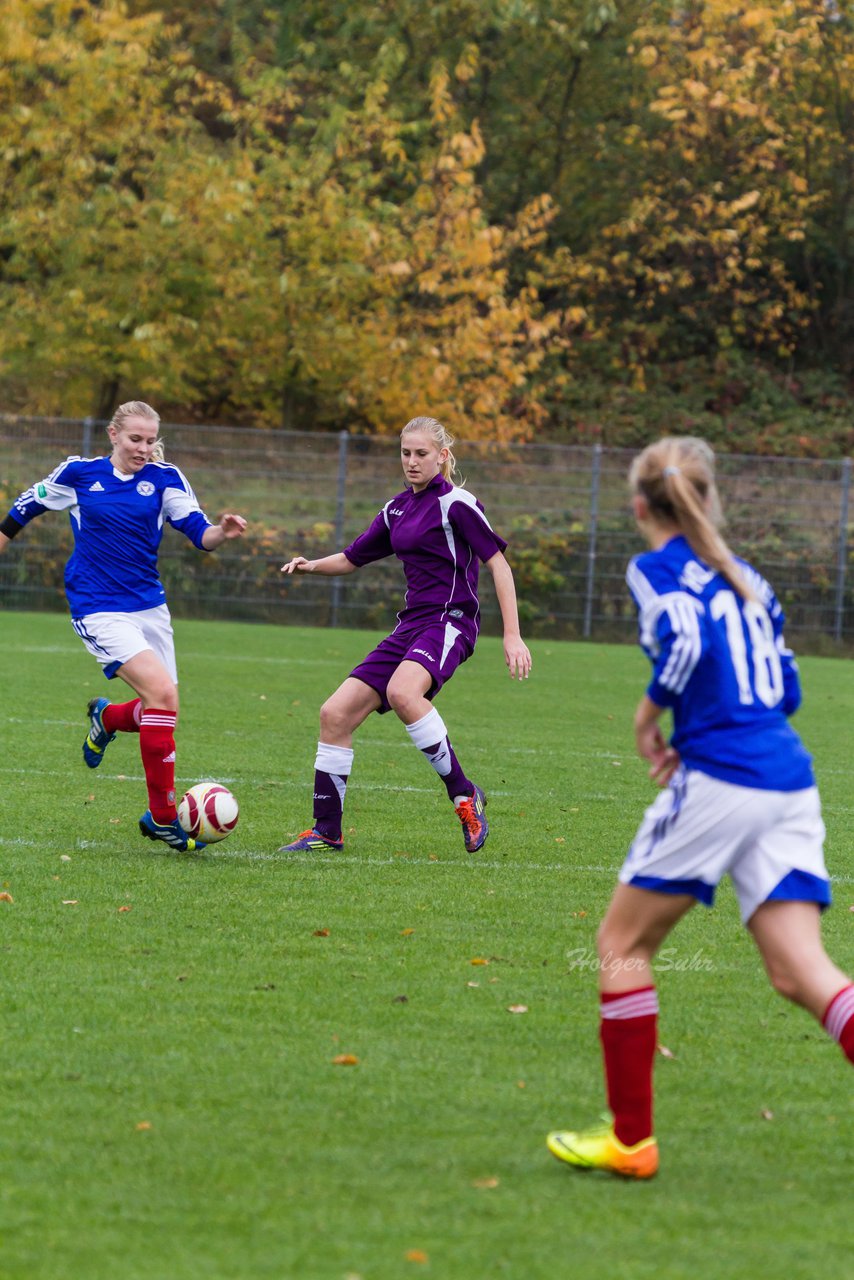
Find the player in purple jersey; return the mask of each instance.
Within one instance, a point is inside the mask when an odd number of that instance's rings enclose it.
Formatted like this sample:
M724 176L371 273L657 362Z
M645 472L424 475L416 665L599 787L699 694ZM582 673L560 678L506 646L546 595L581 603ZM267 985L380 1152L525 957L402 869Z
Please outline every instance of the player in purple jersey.
M480 504L470 493L450 481L455 469L451 437L438 420L417 416L401 431L401 460L408 487L385 504L370 526L343 551L312 562L298 555L282 567L285 573L345 574L394 553L402 562L408 587L396 629L356 667L320 710L320 736L315 763L314 825L280 851L342 850L342 815L345 792L353 758L353 733L371 713L393 710L403 722L412 741L441 777L460 821L466 850L472 853L482 847L489 831L484 791L466 776L450 743L445 724L431 700L474 650L479 628L478 567L482 561L492 573L504 628L504 656L512 678L528 678L532 658L520 635L514 581L504 553L506 543L492 529Z
M146 403L134 400L118 407L107 429L112 448L110 457L69 458L41 482L21 494L0 526L0 553L29 521L49 510L69 510L76 547L66 566L65 583L74 629L110 679L119 676L137 695L132 701L113 705L103 696L89 701L89 732L83 746L83 759L90 769L100 765L105 750L118 731L138 734L150 805L139 821L140 833L184 852L201 846L180 828L175 801L175 731L178 709L177 675L171 621L157 567L157 555L165 520L181 531L201 550L211 551L244 532L247 523L241 516L226 512L215 525L207 520L182 472L165 462L158 435L159 415Z
M716 528L719 511L712 450L701 440L670 437L646 448L629 471L634 515L651 549L631 562L627 579L639 611L640 640L653 665L652 678L634 716L637 752L650 762L650 777L665 789L649 808L629 852L599 932L600 1030L611 1119L598 1129L550 1133L547 1143L552 1154L571 1166L645 1179L658 1171L658 1149L652 1125L652 1071L657 1042L657 997L652 974L653 958L675 923L699 900L711 906L718 881L729 873L746 923L777 992L811 1012L854 1063L854 984L825 954L820 935L820 910L831 901L823 854L824 827L810 757L787 721L800 702L797 668L782 635L783 614L769 585L748 563L735 559ZM658 722L669 707L675 731L668 744Z

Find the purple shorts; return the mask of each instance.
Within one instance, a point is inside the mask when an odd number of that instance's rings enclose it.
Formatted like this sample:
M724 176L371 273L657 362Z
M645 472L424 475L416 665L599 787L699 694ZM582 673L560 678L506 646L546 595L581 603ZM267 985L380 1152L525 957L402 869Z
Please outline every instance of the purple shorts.
M429 672L432 682L426 698L432 699L450 678L458 667L471 656L474 646L465 633L451 623L439 623L397 630L379 644L350 674L376 691L382 700L378 711L381 715L390 710L386 692L389 681L401 662L407 660L417 662Z

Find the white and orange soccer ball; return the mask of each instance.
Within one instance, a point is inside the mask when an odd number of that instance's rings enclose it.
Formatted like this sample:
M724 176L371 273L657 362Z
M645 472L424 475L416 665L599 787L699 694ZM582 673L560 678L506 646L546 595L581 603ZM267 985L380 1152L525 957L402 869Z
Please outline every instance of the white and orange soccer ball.
M223 785L212 781L204 781L193 786L183 796L178 806L178 815L182 828L192 837L206 843L212 843L223 840L232 832L237 824L239 813L238 803L229 789Z

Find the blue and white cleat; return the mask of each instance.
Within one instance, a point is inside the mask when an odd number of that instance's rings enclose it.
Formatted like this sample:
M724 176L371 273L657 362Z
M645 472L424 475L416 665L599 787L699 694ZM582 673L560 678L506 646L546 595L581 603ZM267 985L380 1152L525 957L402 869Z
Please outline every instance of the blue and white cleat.
M206 843L193 838L186 833L177 818L168 824L159 824L154 821L150 810L146 810L139 820L139 828L142 835L147 838L154 840L161 840L177 851L184 852L198 852L206 847Z
M469 798L464 799L455 807L455 811L461 822L465 847L467 852L474 852L480 849L485 842L489 832L489 824L485 814L487 799L481 788L475 784L474 794Z
M101 763L105 749L116 737L116 733L108 733L103 724L103 711L110 704L108 699L102 697L89 700L87 711L90 721L90 729L82 748L85 764L91 769L97 768Z
M307 829L295 841L279 848L277 852L317 852L332 851L339 852L343 850L343 839L336 841L326 838L313 829Z

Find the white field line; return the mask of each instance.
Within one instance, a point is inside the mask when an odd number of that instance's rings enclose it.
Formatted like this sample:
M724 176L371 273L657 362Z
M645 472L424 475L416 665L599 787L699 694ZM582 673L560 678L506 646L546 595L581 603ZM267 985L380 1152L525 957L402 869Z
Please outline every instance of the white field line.
M363 867L392 867L409 866L435 869L450 868L474 871L505 871L516 877L529 872L602 875L616 876L620 865L619 861L612 864L589 864L522 862L503 860L478 860L474 854L469 858L418 857L403 853L381 857L338 854L320 855L209 846L202 854L188 856L205 859L330 866ZM115 849L115 841L77 839L73 844L61 845L55 841L0 837L0 847L45 849L55 847L65 852L107 849ZM854 876L831 876L831 883L839 886L854 884ZM150 853L150 848L140 852Z

